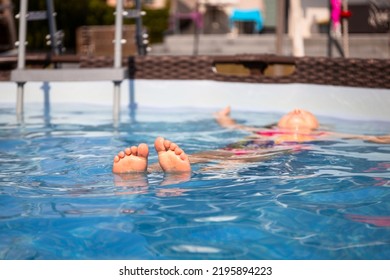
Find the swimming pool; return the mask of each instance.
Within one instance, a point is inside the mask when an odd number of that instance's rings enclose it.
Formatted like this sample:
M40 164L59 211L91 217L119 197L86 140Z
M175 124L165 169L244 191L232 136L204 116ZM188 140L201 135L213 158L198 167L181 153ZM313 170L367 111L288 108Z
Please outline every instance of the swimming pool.
M351 133L384 134L390 132L390 120L388 112L389 90L376 90L369 96L361 89L326 87L327 97L308 95L313 88L280 86L272 94L266 93L259 97L254 92L268 87L251 85L239 98L223 86L211 96L198 88L213 90L214 83L195 82L190 85L177 83L173 89L177 94L177 87L187 90L186 95L177 95L174 103L168 89L172 89L169 82L139 84L138 88L143 94L137 96L138 109L134 112L123 107L119 127L112 124L111 110L104 98L97 97L84 104L83 99L88 100L89 90L72 106L64 106L66 96L52 94L50 110L41 104L42 95L28 96L23 122L16 121L14 106L6 103L14 97L2 95L0 141L0 259L390 259L390 160L390 146L368 143L358 140L338 140L307 144L308 149L226 170L204 172L201 165L195 166L190 180L182 182L161 173L153 173L135 178L121 179L111 173L112 156L125 147L145 141L150 147L158 134L174 140L189 153L218 148L242 138L244 133L221 128L213 121L212 114L216 108L232 104L234 117L245 124L262 125L274 122L282 113L299 103L318 114L324 126L333 130ZM297 91L300 98L278 99L280 92ZM72 95L80 89L73 84L68 93ZM157 161L156 154L152 150L149 161ZM208 102L200 106L203 95L208 96ZM360 94L362 98L350 98L350 94ZM157 98L161 92L166 92L165 98ZM237 90L238 83L227 86ZM320 101L333 102L330 107ZM368 108L375 103L377 110ZM34 83L31 88L42 86ZM194 96L195 89L200 95Z

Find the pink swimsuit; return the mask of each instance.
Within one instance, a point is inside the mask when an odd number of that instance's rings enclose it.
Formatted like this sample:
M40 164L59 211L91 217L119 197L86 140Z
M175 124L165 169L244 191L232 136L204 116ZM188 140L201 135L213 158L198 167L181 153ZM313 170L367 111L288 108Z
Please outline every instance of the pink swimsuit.
M272 130L262 130L255 133L261 136L270 137L281 135L292 135L295 133L293 132L288 131ZM319 137L317 136L322 136L326 134L325 132L317 132L319 133L302 134L300 135L314 136Z
M235 143L231 144L225 147L224 150L232 151L236 155L243 155L252 153L261 149L270 149L277 145L281 145L272 140L265 140L260 138L258 139L245 140ZM292 131L283 131L276 129L265 130L257 131L256 134L265 137L275 137L285 135L293 135L296 133ZM297 149L301 149L302 147L300 141L283 141L282 143L290 148ZM299 134L304 136L319 137L327 134L326 132L313 132L315 133Z

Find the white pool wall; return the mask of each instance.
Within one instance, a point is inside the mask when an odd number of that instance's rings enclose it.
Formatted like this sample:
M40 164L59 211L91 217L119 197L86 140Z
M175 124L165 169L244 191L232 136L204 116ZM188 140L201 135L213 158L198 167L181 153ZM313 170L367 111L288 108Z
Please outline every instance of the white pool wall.
M234 110L242 110L266 112L287 112L294 108L301 108L309 110L316 114L320 115L351 119L390 121L390 89L377 89L303 84L270 84L234 83L198 80L185 81L181 80L137 80L133 83L135 91L135 101L139 108L145 107L166 108L220 108L230 104ZM50 82L50 103L55 104L69 104L73 103L111 106L113 102L113 83L109 81L100 82ZM24 100L25 104L32 103L44 103L43 82L30 82L25 84L25 95ZM16 84L11 82L0 82L0 104L16 104ZM132 84L128 79L121 84L121 105L124 107L129 105L130 88Z

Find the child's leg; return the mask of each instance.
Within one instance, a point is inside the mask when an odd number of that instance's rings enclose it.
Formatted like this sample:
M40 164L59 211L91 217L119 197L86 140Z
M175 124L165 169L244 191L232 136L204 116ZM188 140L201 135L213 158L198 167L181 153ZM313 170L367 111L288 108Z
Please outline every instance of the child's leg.
M155 141L155 148L158 154L158 163L153 164L148 167L147 158L149 153L147 144L140 144L138 147L134 146L125 150L120 152L114 159L113 170L114 173L121 173L144 172L146 171L153 172L163 171L167 173L187 172L191 172L191 164L213 162L221 164L223 166L234 165L238 163L253 162L261 161L275 155L287 152L291 152L291 149L275 149L271 148L267 149L247 150L226 150L222 149L209 151L203 151L189 156L176 144L159 136Z

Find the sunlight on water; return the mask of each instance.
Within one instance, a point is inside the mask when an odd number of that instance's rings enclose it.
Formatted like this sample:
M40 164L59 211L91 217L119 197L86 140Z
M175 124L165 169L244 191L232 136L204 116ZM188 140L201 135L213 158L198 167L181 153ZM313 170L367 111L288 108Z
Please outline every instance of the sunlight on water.
M111 108L95 106L64 108L52 108L50 115L45 115L39 107L27 108L23 123L18 123L12 108L0 107L0 259L390 259L390 253L390 146L369 143L358 140L336 140L305 144L305 149L291 153L275 153L255 162L211 169L205 164L194 165L191 180L183 180L160 173L139 174L128 179L111 173L113 156L123 148L143 142L152 147L155 138L160 135L176 141L188 154L220 148L246 137L244 132L225 130L213 122L212 111L202 110L179 111L142 109L135 115L122 112L120 127L113 127L111 120ZM320 122L334 130L350 133L361 133L364 126L370 134L390 133L390 123L358 122L321 117ZM233 112L233 116L241 123L264 125L274 122L280 115L275 113ZM151 163L158 161L156 153L152 148L149 158Z

